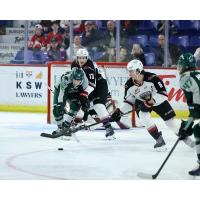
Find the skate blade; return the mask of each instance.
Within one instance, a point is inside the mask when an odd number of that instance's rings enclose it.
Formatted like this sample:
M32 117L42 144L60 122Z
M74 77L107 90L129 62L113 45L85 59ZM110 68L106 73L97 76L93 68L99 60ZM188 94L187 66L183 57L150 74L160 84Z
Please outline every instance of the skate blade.
M111 136L106 137L107 140L115 140L117 138L113 135Z
M57 139L59 139L65 141L70 141L71 140L71 136L62 136Z
M167 147L164 145L165 146L158 147L154 149L156 152L166 152L167 151Z
M186 140L183 140L184 143L191 148L194 148L196 146L195 141L184 139Z

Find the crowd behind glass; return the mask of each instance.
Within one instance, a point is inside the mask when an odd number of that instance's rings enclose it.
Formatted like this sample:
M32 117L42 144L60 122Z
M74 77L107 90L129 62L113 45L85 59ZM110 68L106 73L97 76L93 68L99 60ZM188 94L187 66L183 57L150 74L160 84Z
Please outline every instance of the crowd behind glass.
M122 20L118 21L108 20L75 20L71 21L67 20L44 20L38 21L0 20L0 53L1 63L28 64L44 64L50 61L62 61L75 59L76 52L80 48L86 48L90 55L91 59L98 62L127 62L135 58L139 59L145 66L176 67L178 57L183 53L189 52L195 55L199 67L200 63L200 21L196 20L176 20L172 21L152 20Z

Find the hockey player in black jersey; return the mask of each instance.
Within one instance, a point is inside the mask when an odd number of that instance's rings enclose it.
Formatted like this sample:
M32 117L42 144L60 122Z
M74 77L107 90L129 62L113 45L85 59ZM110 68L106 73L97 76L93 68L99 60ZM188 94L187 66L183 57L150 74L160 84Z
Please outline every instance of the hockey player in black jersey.
M89 86L87 89L87 91L89 95L88 97L90 101L93 105L89 110L89 112L84 114L84 118L86 118L87 114L91 114L96 113L99 118L102 122L106 130L106 138L111 139L115 139L115 136L114 131L109 120L109 114L106 108L106 102L108 95L108 87L106 79L104 75L105 74L102 74L98 68L98 67L89 57L88 51L85 49L79 49L76 55L76 59L72 62L71 67L71 68L76 67L82 68L84 71L87 77L89 82Z
M128 63L127 68L129 72L130 79L126 82L125 87L125 94L123 106L121 109L117 108L111 117L111 121L119 121L121 114L131 110L132 106L135 106L136 113L147 130L151 136L155 139L156 143L154 146L155 149L161 149L159 148L165 149L165 142L162 135L161 131L159 131L156 125L153 121L150 114L153 110L166 122L164 123L178 135L179 125L174 122L175 113L173 109L168 101L168 97L167 95L165 86L162 80L155 74L148 72L144 71L141 61L134 59ZM188 137L184 141L190 146L194 147L194 142Z

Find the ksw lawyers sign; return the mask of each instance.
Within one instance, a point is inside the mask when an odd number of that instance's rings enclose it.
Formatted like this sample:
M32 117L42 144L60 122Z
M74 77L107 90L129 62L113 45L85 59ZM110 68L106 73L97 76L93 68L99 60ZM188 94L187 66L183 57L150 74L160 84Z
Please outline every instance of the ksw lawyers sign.
M1 90L0 104L7 105L28 105L32 106L36 105L41 106L46 106L47 98L47 89L46 85L47 75L47 70L45 67L41 67L25 66L24 67L18 66L1 66L0 69L0 92Z

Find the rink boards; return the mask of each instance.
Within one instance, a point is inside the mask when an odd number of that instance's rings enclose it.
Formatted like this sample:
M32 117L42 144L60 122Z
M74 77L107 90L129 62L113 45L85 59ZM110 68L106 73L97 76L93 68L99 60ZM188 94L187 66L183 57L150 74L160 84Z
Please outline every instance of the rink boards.
M70 62L53 62L48 64L48 66L22 65L0 65L0 88L1 92L0 101L0 110L3 111L35 112L51 112L51 101L52 95L49 89L48 91L48 86L53 89L53 86L58 79L61 74L70 69ZM164 82L166 86L170 102L180 118L181 117L187 116L188 112L183 93L179 88L178 79L178 75L176 69L166 68L146 68L146 70L159 75ZM120 105L123 99L124 91L124 84L128 78L128 74L126 68L126 63L97 63L103 70L107 78L110 91L113 99L117 101ZM51 117L49 115L49 120Z

